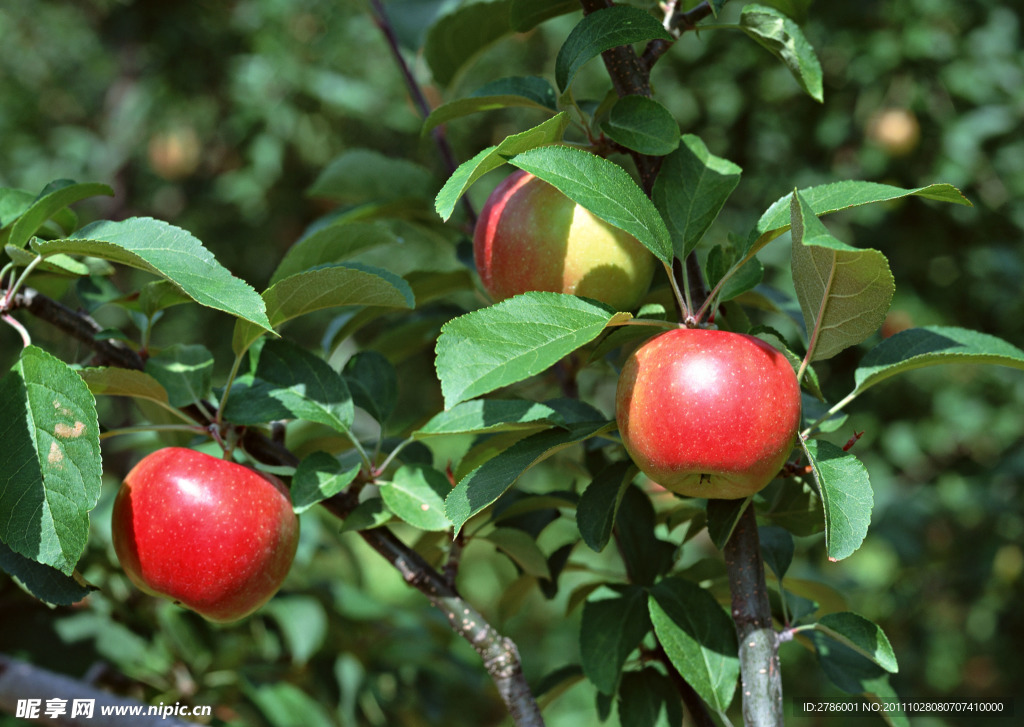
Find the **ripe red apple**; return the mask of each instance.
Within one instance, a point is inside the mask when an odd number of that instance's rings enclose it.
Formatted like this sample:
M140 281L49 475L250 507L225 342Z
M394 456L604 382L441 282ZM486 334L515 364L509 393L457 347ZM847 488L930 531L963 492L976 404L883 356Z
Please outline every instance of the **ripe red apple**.
M113 543L119 560L130 580L144 592L172 599L215 622L232 622L250 614L270 599L286 577L296 551L299 527L287 489L280 480L242 465L185 448L167 447L145 457L127 474L114 503L112 522Z
M481 212L474 234L474 257L484 288L498 301L529 291L546 291L573 294L599 300L619 310L631 310L637 307L650 284L655 268L654 256L631 235L601 220L548 183L522 170L517 170L502 181L490 196Z
M766 342L749 335L714 330L675 329L652 338L631 355L621 371L616 394L616 417L623 443L638 467L651 479L676 493L695 497L731 499L744 498L762 489L777 475L797 441L801 410L800 390L793 368L781 353Z

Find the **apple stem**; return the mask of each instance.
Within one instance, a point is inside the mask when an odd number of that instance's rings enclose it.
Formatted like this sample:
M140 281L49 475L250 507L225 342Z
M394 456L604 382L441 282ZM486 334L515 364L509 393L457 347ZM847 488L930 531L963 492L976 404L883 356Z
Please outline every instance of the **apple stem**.
M687 320L692 318L688 287L685 282L685 275L684 278L684 285L686 285L686 292L682 291L676 278L672 266L667 263L663 263L665 269L674 295L680 310L681 320Z
M31 345L31 338L27 330L19 321L9 314L5 313L1 316L4 321L18 332L22 340L23 346L26 348Z
M160 431L175 431L199 433L207 433L207 429L199 425L179 425L170 424L166 425L144 425L114 429L103 432L99 435L99 439L102 440L121 435L136 433Z

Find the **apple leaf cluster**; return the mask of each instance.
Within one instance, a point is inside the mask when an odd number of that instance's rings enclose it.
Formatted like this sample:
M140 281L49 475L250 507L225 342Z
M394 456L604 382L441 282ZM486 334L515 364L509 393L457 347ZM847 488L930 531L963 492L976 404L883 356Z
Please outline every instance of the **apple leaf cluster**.
M308 191L336 207L310 225L281 258L262 293L234 275L191 232L149 217L80 225L71 204L113 191L105 185L56 181L38 193L0 189L0 314L24 333L25 347L0 382L0 415L7 441L0 463L0 566L34 596L52 605L78 602L90 591L79 571L102 479L101 439L146 429L169 441L207 447L210 435L228 456L289 478L292 509L302 516L317 505L346 506L344 531L388 530L395 523L424 537L423 559L438 570L457 560L458 549L484 541L510 560L526 587L554 600L566 571L579 570L586 578L566 598L568 612L580 611L579 663L550 676L549 689L585 678L597 689L597 714L606 718L615 705L638 725L681 719L678 678L697 695L696 708L724 717L733 705L745 658L728 602L726 565L721 558L680 559L701 536L724 551L748 515L756 517L763 559L778 581L770 588L775 627L789 639L800 633L838 687L888 700L897 657L881 628L846 608L826 609L807 582L785 577L799 537L820 537L828 561L849 558L868 536L874 497L867 469L837 433L843 411L863 392L897 374L937 364L985 363L1024 369L1024 351L994 336L949 326L915 327L877 341L897 285L883 252L839 240L820 218L844 209L916 197L934 202L970 204L955 187L943 183L908 189L854 179L786 191L749 230L709 235L743 179L741 166L712 153L698 136L682 133L667 107L646 92L577 99L574 81L602 53L633 44L672 44L677 38L649 11L625 4L588 12L565 39L552 69L555 85L535 75L504 77L437 107L424 122L425 134L472 114L521 107L550 117L487 147L440 179L426 167L364 149L348 150L327 167ZM643 474L627 453L607 396L633 349L665 330L710 327L771 342L791 365L803 395L798 427L786 429L784 461L768 486L737 499L675 497ZM460 249L471 221L458 205L485 175L508 166L533 174L595 216L634 237L662 265L641 307L628 311L566 293L531 291L489 305ZM437 83L454 93L468 65L484 46L578 8L576 2L501 1L461 5L429 28L423 53ZM823 101L821 65L796 21L773 4L744 6L736 28L778 57L810 98ZM89 352L61 359L33 344L19 317L44 290L84 311L62 308L66 329ZM225 353L183 341L160 346L160 323L197 304L221 315ZM849 395L826 402L813 366L857 345L865 349ZM427 409L410 405L397 366L426 351L437 386ZM793 299L767 286L759 252L789 233ZM134 425L120 432L102 420L104 397L128 398L137 405ZM271 463L244 446L253 431L289 453ZM89 317L113 308L133 324L106 330ZM570 522L571 536L553 544L540 536L554 522ZM582 548L608 556L611 569L573 560ZM444 462L435 448L458 455Z

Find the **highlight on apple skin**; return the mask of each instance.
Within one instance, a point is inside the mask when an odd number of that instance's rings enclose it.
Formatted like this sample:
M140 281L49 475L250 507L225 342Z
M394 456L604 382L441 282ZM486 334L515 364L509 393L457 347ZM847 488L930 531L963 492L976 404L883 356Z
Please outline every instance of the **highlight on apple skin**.
M190 449L169 446L145 457L127 474L115 499L112 518L113 545L122 566L132 583L148 594L166 597L201 614L210 621L224 623L243 619L268 601L277 591L287 575L296 551L300 526L285 485L275 477Z
M572 294L595 299L623 311L636 309L649 288L655 269L655 257L632 236L595 216L550 184L522 170L517 170L504 179L489 197L479 216L474 235L474 258L484 287L496 302L529 291L545 291Z
M656 483L678 494L700 498L739 499L760 491L779 473L797 442L801 413L800 388L791 364L781 352L757 337L724 331L680 328L655 336L636 350L628 359L621 372L616 393L616 418L623 443L637 466Z

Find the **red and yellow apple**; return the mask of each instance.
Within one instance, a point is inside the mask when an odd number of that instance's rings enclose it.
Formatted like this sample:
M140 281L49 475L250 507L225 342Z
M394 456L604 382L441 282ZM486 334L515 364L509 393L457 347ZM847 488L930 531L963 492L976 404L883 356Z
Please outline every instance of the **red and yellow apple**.
M546 291L573 294L601 301L619 310L631 310L637 307L649 287L655 268L654 256L631 235L601 220L548 183L522 170L517 170L503 180L489 197L479 216L474 235L474 257L483 286L497 302L527 291Z
M116 497L112 517L113 545L122 566L131 581L144 592L173 600L215 622L232 622L251 614L274 595L286 577L297 549L299 526L287 489L279 479L236 463L184 448L168 447L146 456L128 473Z
M616 395L616 417L622 440L633 461L648 477L672 492L692 497L732 499L744 498L764 488L779 472L797 442L801 411L801 393L793 368L785 356L769 344L753 336L723 331L681 328L658 335L639 347L628 359L620 375Z

